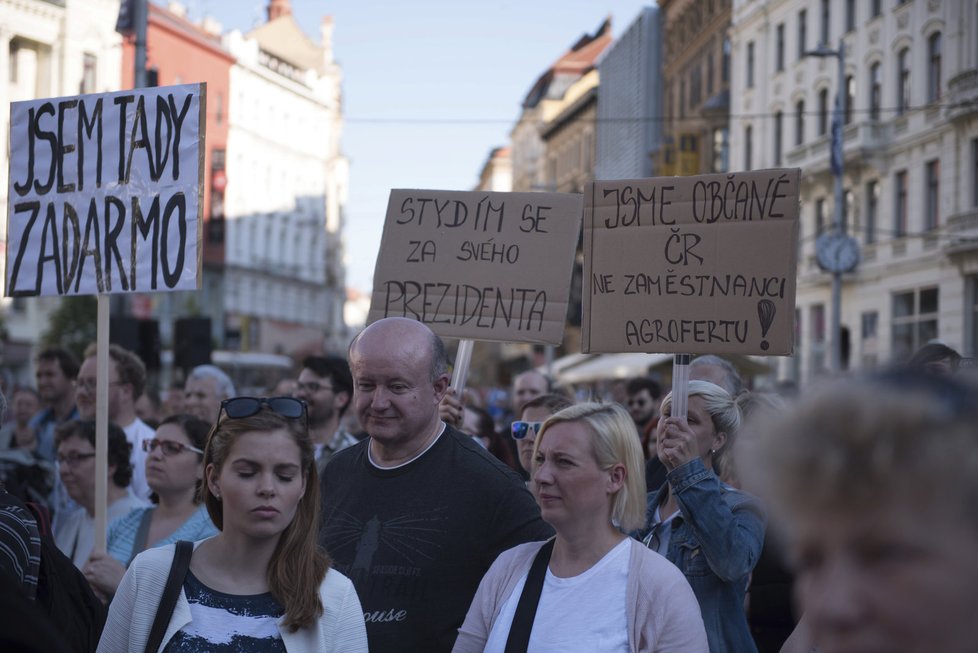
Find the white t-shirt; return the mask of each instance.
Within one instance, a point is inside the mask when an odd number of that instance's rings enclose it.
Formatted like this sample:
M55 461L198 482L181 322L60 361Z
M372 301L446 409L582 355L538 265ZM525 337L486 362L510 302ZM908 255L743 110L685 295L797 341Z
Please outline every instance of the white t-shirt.
M627 615L625 606L630 547L639 543L627 537L617 545L592 567L581 574L570 578L557 578L548 567L529 642L528 653L607 652L629 652ZM528 575L524 574L502 606L490 632L485 647L485 653L503 653L515 612Z
M127 439L132 446L130 461L133 468L130 486L136 495L141 499L148 500L151 492L146 480L145 463L148 454L142 448L142 441L155 438L155 431L149 426L137 417L131 424L123 428Z

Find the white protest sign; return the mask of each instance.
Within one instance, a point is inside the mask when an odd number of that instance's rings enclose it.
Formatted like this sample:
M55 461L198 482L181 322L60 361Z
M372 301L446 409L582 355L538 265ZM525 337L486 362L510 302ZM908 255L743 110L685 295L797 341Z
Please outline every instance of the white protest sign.
M9 296L66 295L192 290L199 288L205 115L205 84L185 85L11 103L11 111L5 295Z
M405 190L396 189L391 191L383 236L374 273L373 292L367 323L389 316L409 317L425 323L440 336L486 340L558 344L562 343L575 254L580 228L582 200L581 195L552 193L518 193Z
M793 348L800 169L775 169L712 175L592 182L585 193L584 240L584 309L582 335L582 352L716 353L791 355Z

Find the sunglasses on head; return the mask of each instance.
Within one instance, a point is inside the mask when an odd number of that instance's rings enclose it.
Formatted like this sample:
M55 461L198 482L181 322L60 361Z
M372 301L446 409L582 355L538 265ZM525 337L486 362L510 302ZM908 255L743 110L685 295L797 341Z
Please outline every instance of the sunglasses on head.
M305 401L291 397L280 396L267 398L261 397L236 397L223 400L220 407L218 420L219 424L223 416L231 419L238 419L250 417L260 412L264 406L280 416L291 419L307 418Z
M521 440L525 438L529 435L534 438L539 432L542 426L543 422L531 422L519 420L511 423L511 433L514 440Z

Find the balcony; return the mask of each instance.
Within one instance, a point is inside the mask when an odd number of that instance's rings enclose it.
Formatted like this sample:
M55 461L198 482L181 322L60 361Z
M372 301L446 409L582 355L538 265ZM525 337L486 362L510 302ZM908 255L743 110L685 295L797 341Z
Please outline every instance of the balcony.
M951 120L956 120L974 116L978 111L978 69L972 68L957 75L948 82L948 94L946 106L946 117Z
M891 139L889 123L865 120L845 126L843 133L844 165L859 167L865 163L866 159L883 152ZM784 158L786 165L803 168L807 172L816 174L829 171L830 136L824 135L816 139L796 147L786 153Z
M945 230L948 238L944 239L943 251L948 257L978 252L978 207L972 210L949 216Z

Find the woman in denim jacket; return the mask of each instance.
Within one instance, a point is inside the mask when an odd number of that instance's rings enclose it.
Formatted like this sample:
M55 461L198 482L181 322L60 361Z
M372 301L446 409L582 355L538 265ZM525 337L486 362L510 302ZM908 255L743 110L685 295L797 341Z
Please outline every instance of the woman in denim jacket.
M757 499L724 483L713 469L724 466L741 422L741 409L725 390L709 381L689 381L688 417L671 416L672 393L662 401L662 416L656 430L658 456L668 470L667 481L657 492L649 495L648 506L649 525L640 538L645 544L663 555L681 569L692 587L700 605L711 653L742 653L757 652L745 617L744 598L750 574L760 555L765 531L763 510Z

